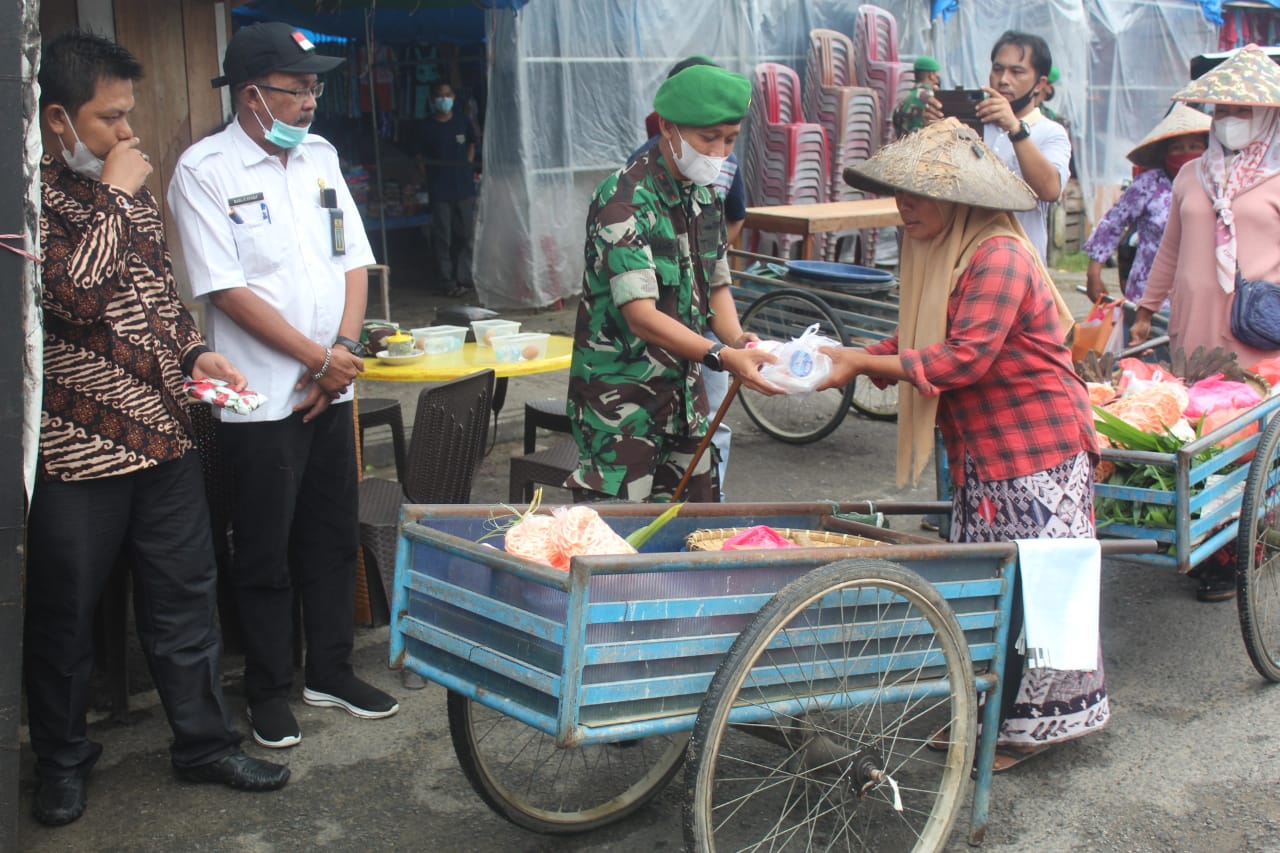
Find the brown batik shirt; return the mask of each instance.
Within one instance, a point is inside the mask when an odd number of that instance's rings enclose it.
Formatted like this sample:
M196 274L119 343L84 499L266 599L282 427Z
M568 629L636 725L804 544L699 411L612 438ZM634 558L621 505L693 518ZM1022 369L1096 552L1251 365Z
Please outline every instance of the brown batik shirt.
M154 197L144 187L135 196L72 172L60 159L45 155L41 164L42 196L41 232L44 332L44 386L38 471L41 480L82 481L126 474L178 459L192 447L182 389L183 378L206 347L194 321L180 301L164 239L163 225Z

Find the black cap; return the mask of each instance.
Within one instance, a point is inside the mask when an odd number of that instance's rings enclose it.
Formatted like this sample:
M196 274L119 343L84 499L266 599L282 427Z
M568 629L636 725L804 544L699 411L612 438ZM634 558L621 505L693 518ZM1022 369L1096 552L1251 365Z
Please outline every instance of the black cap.
M235 33L227 47L223 64L224 75L210 81L214 89L229 85L234 88L246 82L273 72L305 74L312 73L318 74L331 70L344 62L342 58L315 54L315 47L301 31L285 23L270 22L243 27Z

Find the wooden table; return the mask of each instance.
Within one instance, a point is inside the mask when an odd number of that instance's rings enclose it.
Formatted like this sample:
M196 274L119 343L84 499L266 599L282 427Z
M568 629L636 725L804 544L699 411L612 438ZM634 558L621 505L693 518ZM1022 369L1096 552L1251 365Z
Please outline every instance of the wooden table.
M812 236L817 234L901 225L902 221L893 198L873 198L853 201L759 207L748 207L746 213L745 227L765 231L799 235L803 237L801 259L810 259L812 255Z

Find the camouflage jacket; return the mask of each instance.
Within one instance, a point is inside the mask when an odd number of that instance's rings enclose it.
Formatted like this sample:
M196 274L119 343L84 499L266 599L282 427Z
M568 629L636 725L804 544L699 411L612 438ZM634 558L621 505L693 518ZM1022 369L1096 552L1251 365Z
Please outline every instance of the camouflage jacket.
M925 123L925 109L928 102L933 96L933 88L928 86L917 86L908 93L894 110L892 117L895 138L900 138L921 129Z
M584 462L571 484L615 494L624 474L627 460L616 460L613 445L618 437L700 436L705 434L709 418L699 363L691 363L634 335L626 322L620 306L637 298L655 298L658 310L701 334L709 320L709 288L730 283L721 200L713 189L675 180L656 146L605 180L596 189L587 219L583 289L577 317L568 397L569 411Z

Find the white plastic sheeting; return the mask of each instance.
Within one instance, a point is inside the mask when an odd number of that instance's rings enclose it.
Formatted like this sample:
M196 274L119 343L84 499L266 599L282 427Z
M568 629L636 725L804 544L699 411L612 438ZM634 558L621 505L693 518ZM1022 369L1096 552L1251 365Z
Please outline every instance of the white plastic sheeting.
M823 27L853 34L858 2L849 0L535 0L518 14L491 13L491 65L482 186L474 272L482 302L491 307L541 307L579 293L586 214L594 187L644 141L644 118L651 110L652 96L672 64L693 53L706 54L732 70L747 73L760 61L784 62L802 74L810 29ZM958 12L945 23L930 20L926 0L882 0L879 5L896 14L901 54L931 53L942 63L944 85L985 85L991 44L1005 28L1022 29L1045 37L1063 74L1052 106L1070 120L1077 147L1076 162L1088 198L1095 187L1118 184L1131 173L1124 155L1163 116L1171 95L1186 82L1189 57L1216 46L1216 33L1193 0L1056 0L1025 4L1010 0L961 0Z

